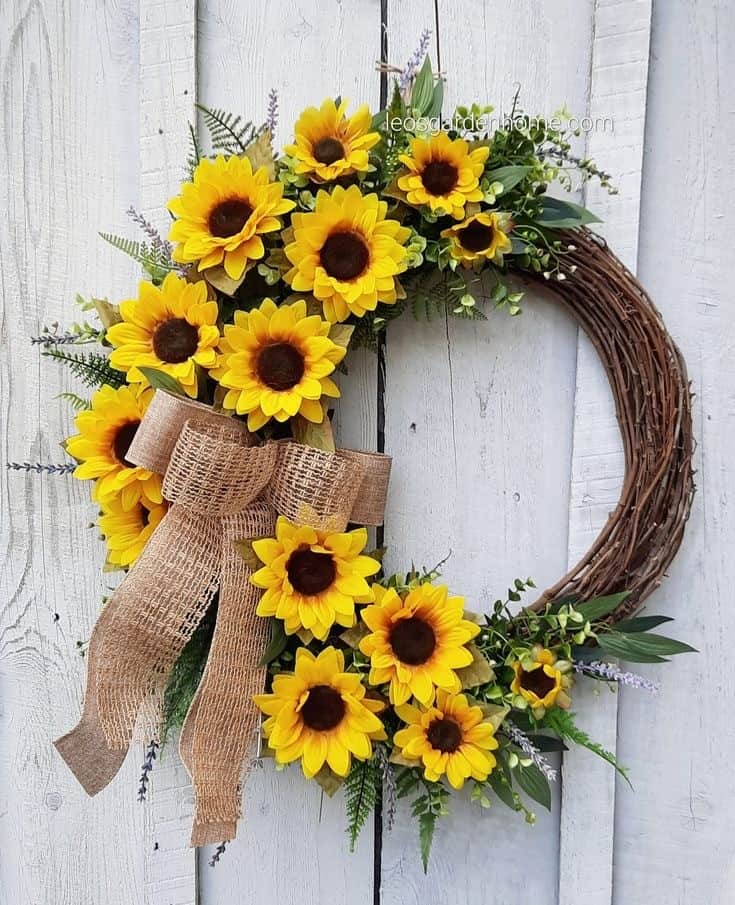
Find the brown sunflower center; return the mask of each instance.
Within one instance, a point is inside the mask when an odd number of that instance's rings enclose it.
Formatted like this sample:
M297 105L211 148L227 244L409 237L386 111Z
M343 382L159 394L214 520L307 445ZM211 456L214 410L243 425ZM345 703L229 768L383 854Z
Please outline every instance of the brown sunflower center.
M286 342L279 342L268 345L261 349L257 356L256 369L259 378L267 386L276 391L283 391L291 389L301 381L305 371L305 364L303 355L295 346Z
M543 699L548 693L554 689L556 683L554 679L546 674L541 665L537 668L529 671L522 670L520 684L522 688L535 694L538 698Z
M309 690L307 699L301 710L301 716L307 727L319 731L327 731L337 727L344 717L346 709L343 699L338 691L328 685L316 685Z
M493 241L495 231L493 227L474 221L474 222L458 231L458 238L463 248L471 252L480 252L485 250L490 247Z
M345 157L345 151L343 146L340 141L332 137L325 137L318 140L313 147L313 157L320 163L327 165L331 164Z
M295 551L290 557L287 564L287 572L289 580L296 591L307 596L317 595L328 588L334 581L336 574L336 568L332 555L325 553L315 552L307 548Z
M320 254L320 263L329 276L342 281L355 279L363 273L368 265L370 257L368 248L362 236L350 231L332 233L327 239L322 247Z
M419 665L427 661L434 652L436 645L436 639L433 629L422 619L415 617L409 617L396 623L390 634L390 644L394 653L402 663L410 665Z
M153 350L158 358L163 362L174 364L182 363L191 357L197 350L199 338L198 329L183 318L173 318L160 324L155 330L152 337Z
M251 205L243 199L229 199L218 204L211 212L208 219L208 224L211 235L222 238L227 238L239 233L253 212Z
M431 194L435 196L442 196L448 194L456 186L458 179L458 170L454 165L444 161L431 161L423 170L421 174L421 178L425 189Z
M140 421L132 421L124 424L119 427L115 434L112 445L112 449L114 456L120 465L132 468L136 467L134 463L130 461L126 458L129 448L140 424Z
M460 726L453 720L445 718L434 720L430 725L427 731L427 738L432 747L436 750L447 753L454 752L460 745L462 741L462 734Z

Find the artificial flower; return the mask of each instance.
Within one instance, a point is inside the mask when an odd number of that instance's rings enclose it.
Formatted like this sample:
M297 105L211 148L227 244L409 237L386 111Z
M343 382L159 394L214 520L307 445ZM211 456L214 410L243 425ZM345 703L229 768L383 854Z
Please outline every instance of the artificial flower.
M304 300L278 306L268 298L260 306L247 312L235 311L233 325L226 325L220 342L217 366L212 375L226 391L222 401L223 407L240 415L248 414L248 429L255 432L272 418L282 423L297 414L314 423L321 423L325 417L321 397L340 397L339 389L329 376L346 354L346 348L329 339L330 324L315 315L308 316Z
M496 758L491 752L498 748L493 725L485 720L481 707L470 704L465 694L452 695L439 689L435 706L420 708L407 704L398 705L395 709L398 716L407 726L395 733L394 742L403 757L420 763L424 769L424 776L428 781L438 782L444 774L454 789L460 789L468 778L483 782L496 766Z
M278 231L281 227L279 216L294 208L294 202L283 198L283 185L279 182L271 182L264 166L253 172L250 160L244 156L224 157L220 155L215 160L203 159L195 169L192 181L183 184L181 194L168 202L168 208L176 218L169 233L169 240L178 243L173 252L174 260L183 263L196 262L200 271L222 264L227 276L239 281L249 264L262 258L265 252L262 235Z
M458 220L465 216L465 205L469 202L479 202L484 196L478 184L490 151L486 145L471 149L469 143L462 139L451 140L445 132L438 132L426 138L416 138L411 142L410 153L398 156L408 171L398 177L398 188L405 193L407 202L416 207L428 206L433 214L447 214Z
M511 224L509 215L492 212L482 212L471 216L459 223L441 232L441 236L448 239L451 257L469 266L477 262L491 261L501 265L503 256L511 250L512 244L508 234Z
M280 673L273 678L273 693L254 696L255 704L268 716L263 725L263 730L277 762L282 764L301 759L303 772L308 779L314 777L326 763L335 774L343 777L348 775L353 757L367 761L372 755L372 741L386 739L382 723L376 714L384 708L382 702L368 698L358 674L344 671L344 655L330 645L316 657L304 647L297 650L294 673Z
M569 662L559 660L553 651L535 644L527 657L515 661L511 664L515 674L511 684L511 691L530 707L535 717L540 719L548 709L555 706L567 709L572 701L566 691L571 685L571 677L567 675L569 671Z
M374 585L375 603L362 610L361 617L371 632L360 641L360 650L371 658L370 685L390 684L390 702L395 705L405 703L413 694L424 706L433 703L436 687L455 694L462 689L456 670L469 665L474 658L466 644L479 633L479 626L464 619L464 597L449 596L447 587L422 583L401 596L396 590Z
M310 292L322 303L326 318L332 322L343 322L351 313L360 317L376 308L378 302L393 304L404 293L395 277L406 269L407 251L404 247L411 233L396 220L386 219L387 202L379 200L376 194L363 195L356 185L346 189L339 186L330 194L323 190L318 191L314 212L295 213L292 218L294 240L285 246L285 252L293 266L284 277L295 291Z
M142 497L151 505L161 504L162 500L160 476L127 460L128 450L153 394L150 388L139 393L132 387L124 386L116 389L105 384L93 395L90 408L79 412L74 419L79 433L66 440L66 451L79 462L73 474L78 479L95 479L93 498L104 504L112 498L119 498L121 508L128 512Z
M348 101L342 100L338 106L332 99L326 99L319 108L310 107L303 111L295 126L295 143L284 148L285 152L296 160L294 173L307 175L310 179L320 182L331 182L344 176L368 171L368 151L380 141L380 134L371 130L372 117L366 104L362 106L350 117L346 116Z
M257 615L274 617L283 620L286 634L292 634L303 628L311 631L316 638L324 640L334 623L351 628L355 623L355 603L372 602L373 596L366 579L380 570L380 562L362 554L367 542L367 530L363 528L343 533L332 532L293 524L284 517L279 517L276 528L276 537L256 540L252 543L254 552L265 565L251 576L251 582L265 591L257 607Z
M120 497L114 497L102 504L102 511L97 523L106 542L108 550L107 560L109 564L125 568L131 566L139 557L153 532L162 519L167 509L167 503L151 504L140 500L130 509L124 509Z
M141 282L137 299L122 302L120 306L121 323L114 324L107 330L107 337L115 348L110 357L110 363L116 369L127 372L127 382L147 385L148 381L139 369L143 367L164 372L176 380L190 397L196 398L198 390L197 366L207 369L214 366L219 335L217 324L218 308L216 301L208 301L206 282L191 283L172 274L168 274L159 288L148 282Z

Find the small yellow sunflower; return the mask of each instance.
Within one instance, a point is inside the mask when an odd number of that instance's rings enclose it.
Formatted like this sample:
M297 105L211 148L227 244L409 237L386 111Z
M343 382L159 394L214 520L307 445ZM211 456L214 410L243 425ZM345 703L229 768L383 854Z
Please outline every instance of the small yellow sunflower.
M92 498L104 504L119 497L121 509L128 512L142 498L150 505L162 504L160 476L129 461L126 457L134 436L153 395L150 389L137 393L132 387L124 386L118 389L103 385L92 397L90 409L81 411L74 420L79 433L67 440L65 446L68 453L80 462L74 472L74 477L81 479L96 479Z
M317 315L308 316L304 300L278 306L267 298L259 307L247 312L235 311L233 325L226 325L220 342L217 366L210 374L227 390L223 400L223 407L240 415L248 414L248 429L255 432L271 419L283 422L297 414L314 423L321 423L325 417L321 397L340 397L339 389L329 376L346 354L346 348L332 341L328 336L330 325Z
M114 497L102 505L102 511L97 523L106 541L108 552L107 560L109 564L125 568L131 566L139 557L153 532L163 517L167 509L166 503L158 504L148 504L141 500L128 510L123 508L120 497Z
M372 740L384 740L386 736L381 720L375 715L385 707L381 702L366 697L366 691L357 674L344 672L344 658L341 651L329 646L316 657L304 647L297 650L294 673L280 673L273 679L273 693L253 696L255 703L268 717L262 727L278 763L289 763L301 758L303 773L311 779L326 763L336 775L345 777L349 772L353 756L360 760L368 760L372 755Z
M360 650L371 658L370 685L390 684L390 700L393 705L404 704L413 694L424 706L433 703L436 687L455 694L461 690L461 682L455 670L469 665L474 657L465 645L480 632L479 626L464 619L464 598L457 596L450 597L446 586L434 586L424 583L411 590L402 598L394 589L386 589L374 584L375 604L362 609L361 616L371 632L360 641Z
M496 766L496 758L491 752L498 748L493 724L484 721L481 707L471 705L464 694L451 695L439 689L435 706L421 709L408 704L396 705L396 713L407 726L395 733L394 742L406 759L419 761L423 766L425 779L436 783L444 774L455 789L461 788L467 778L484 781Z
M216 361L216 349L219 339L219 330L217 326L218 308L216 301L207 301L207 290L205 282L190 283L170 273L159 288L148 282L141 282L138 299L121 302L120 308L121 321L107 330L107 337L115 348L110 357L110 363L116 369L127 372L127 380L131 383L140 383L145 386L149 383L138 368L145 367L165 372L178 381L189 396L195 398L198 391L197 367L212 368Z
M549 708L556 706L566 709L571 705L571 700L566 690L571 686L571 677L567 675L567 661L559 661L555 653L536 644L527 657L512 664L515 676L511 684L511 691L525 701L537 718L541 718Z
M411 232L394 220L386 219L387 203L379 200L376 194L363 195L357 185L345 189L339 186L330 194L323 190L318 191L314 212L296 213L292 218L294 241L286 245L285 252L293 266L284 277L296 292L312 292L323 305L325 315L330 322L343 322L351 313L360 317L376 308L378 302L393 304L404 294L395 277L406 269L408 253L405 246Z
M274 617L283 620L286 634L292 634L303 628L310 630L317 639L324 640L335 623L348 628L355 624L355 604L373 601L371 589L365 579L379 571L381 565L377 560L361 554L367 543L367 530L363 528L344 533L333 533L293 524L283 517L279 517L276 528L276 537L253 541L253 550L265 566L251 576L251 582L265 591L258 605L257 615Z
M510 215L493 212L483 212L469 217L462 222L442 231L441 236L449 239L450 256L469 266L477 262L492 261L497 264L502 263L503 255L511 251L512 243L508 235L512 226Z
M344 100L337 106L333 100L327 99L322 103L321 108L310 107L303 111L295 126L295 143L284 148L285 152L296 160L295 173L308 175L310 179L320 182L331 182L344 176L368 170L368 151L380 141L379 133L370 131L372 119L368 106L361 105L351 117L346 116L348 101Z
M265 250L261 235L277 231L282 227L279 216L291 210L295 203L283 197L283 185L279 182L270 182L265 166L254 171L247 157L218 157L214 160L204 159L197 165L192 182L182 184L182 194L168 202L168 208L176 218L169 233L169 240L178 243L173 254L174 260L182 263L197 262L199 271L224 263L225 272L233 280L239 280L249 263L263 257Z
M463 218L466 202L479 202L484 195L478 184L490 151L485 145L471 150L467 141L461 139L451 140L445 132L439 132L427 138L417 138L412 141L410 153L398 156L408 172L398 177L398 188L406 194L408 204L418 207L428 206L433 214L439 212L449 215L458 220Z

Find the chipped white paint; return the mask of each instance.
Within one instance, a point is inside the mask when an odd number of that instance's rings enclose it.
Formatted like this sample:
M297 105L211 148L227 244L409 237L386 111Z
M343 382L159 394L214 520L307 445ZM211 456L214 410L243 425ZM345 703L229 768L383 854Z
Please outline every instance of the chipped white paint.
M650 608L677 614L679 636L701 639L702 654L654 671L664 686L657 699L634 692L602 702L575 701L587 724L631 769L637 793L616 786L608 769L582 752L564 756L562 795L532 829L498 805L486 816L460 797L438 835L428 880L421 874L415 828L404 811L378 853L382 874L374 878L373 834L368 826L353 857L346 852L342 796L327 800L293 770L277 775L268 764L251 776L240 835L214 870L200 854L198 883L186 839L192 796L173 752L155 768L148 804L135 801L141 749L137 748L114 785L90 802L49 746L78 716L84 670L74 641L87 636L105 587L86 489L62 478L0 473L2 509L0 780L0 902L149 905L234 902L371 902L376 888L382 903L552 903L563 905L726 904L732 897L735 850L727 825L735 791L726 759L734 741L725 719L734 702L727 670L732 619L725 598L735 578L727 539L734 531L729 450L733 448L735 319L727 303L726 263L732 223L731 120L733 1L657 4L650 27L650 0L535 0L468 2L388 0L387 37L390 62L403 62L424 27L431 27L449 83L446 102L485 97L506 111L518 81L525 110L551 112L564 101L571 111L614 118L615 131L591 134L586 150L615 175L621 195L587 194L616 250L643 278L687 355L698 398L700 493L684 549ZM271 86L281 94L280 144L299 109L332 93L377 104L382 9L377 0L274 0L266 6L214 0L195 0L120 0L109 4L7 0L0 39L2 99L0 269L3 459L58 459L55 443L70 430L67 408L52 398L69 382L24 341L46 321L70 321L75 291L123 297L135 291L136 269L96 240L97 228L132 234L123 212L132 201L163 228L166 201L181 175L193 98L262 120ZM534 294L517 320L491 313L489 324L400 322L391 326L386 359L386 446L396 459L386 534L395 568L411 560L433 564L453 548L445 578L477 607L495 598L517 574L551 583L589 543L616 500L622 467L612 406L595 356L558 308ZM353 360L335 420L344 446L375 448L377 429L376 362L368 354ZM650 89L646 92L649 32L652 42ZM647 145L641 182L644 124Z

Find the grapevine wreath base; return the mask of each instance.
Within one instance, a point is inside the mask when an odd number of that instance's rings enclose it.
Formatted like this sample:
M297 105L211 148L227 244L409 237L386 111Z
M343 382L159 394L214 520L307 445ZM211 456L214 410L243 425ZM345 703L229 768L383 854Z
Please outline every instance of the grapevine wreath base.
M577 725L571 709L575 679L652 688L650 680L620 669L612 659L655 664L693 648L653 631L668 618L632 615L661 581L681 541L693 494L691 394L682 357L641 285L587 226L595 216L546 192L553 181L570 188L569 168L609 186L609 176L570 154L570 132L519 114L492 132L474 121L489 108L457 108L452 125L434 132L416 125L442 111L443 86L419 55L397 81L389 107L372 116L365 106L350 117L341 98L304 111L282 156L273 149L276 101L261 131L221 111L202 110L214 153L204 155L192 131L191 178L168 206L174 218L168 241L134 211L146 241L104 237L139 261L146 275L137 298L118 305L93 301L102 325L48 330L34 341L97 390L90 401L70 392L78 433L63 444L76 465L12 467L67 472L90 481L111 568L127 572L104 606L86 649L87 686L82 719L56 746L85 789L94 795L115 776L134 737L148 743L140 792L169 727L181 728L180 749L195 791L194 846L232 839L241 810L242 781L255 747L282 768L295 761L330 794L345 784L351 846L380 795L388 827L398 798L411 795L425 868L436 822L449 808L450 792L469 785L472 801L486 808L497 799L534 821L527 799L550 808L553 771L545 755L577 742L626 771ZM484 298L514 315L520 311L519 278L548 287L588 334L609 376L627 463L621 498L595 543L575 567L525 609L514 607L533 582L517 580L504 600L469 607L440 583L437 569L386 575L382 550L367 551L367 527L382 525L391 463L387 455L334 448L329 409L348 348L377 346L388 322L407 307L478 320ZM100 342L111 354L69 351L69 345Z

